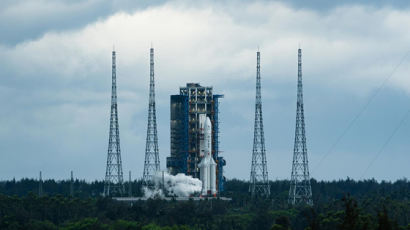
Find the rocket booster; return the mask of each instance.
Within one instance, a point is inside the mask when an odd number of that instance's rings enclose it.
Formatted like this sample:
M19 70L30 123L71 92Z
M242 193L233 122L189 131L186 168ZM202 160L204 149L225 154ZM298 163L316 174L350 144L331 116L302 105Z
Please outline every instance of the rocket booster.
M212 195L216 195L216 164L212 156L212 125L210 119L204 114L199 114L200 138L200 157L202 157L199 165L200 171L200 179L202 182L202 190L201 195L206 195L210 194Z

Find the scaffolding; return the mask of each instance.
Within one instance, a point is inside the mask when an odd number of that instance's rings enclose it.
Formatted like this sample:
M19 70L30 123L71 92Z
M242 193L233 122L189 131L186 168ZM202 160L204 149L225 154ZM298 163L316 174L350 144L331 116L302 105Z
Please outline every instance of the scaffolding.
M217 170L216 168L217 178L216 176L218 191L220 192L224 190L224 186L225 179L223 175L223 168L226 164L226 162L223 158L219 156L220 151L219 150L219 99L225 97L222 95L213 95L213 110L214 108L213 115L214 117L213 122L214 120L213 127L214 127L213 132L213 142L214 150L213 155L217 164Z
M170 112L171 116L170 119L171 155L172 156L168 157L167 156L166 165L170 173L174 175L178 173L184 173L187 171L188 145L188 97L184 95L171 95L171 101Z

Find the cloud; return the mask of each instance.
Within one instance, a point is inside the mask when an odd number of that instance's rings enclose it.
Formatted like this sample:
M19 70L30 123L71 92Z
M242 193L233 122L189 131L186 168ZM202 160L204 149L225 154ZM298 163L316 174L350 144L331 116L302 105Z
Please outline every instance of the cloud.
M176 86L187 80L197 81L206 77L212 83L221 81L219 75L224 76L223 81L252 78L255 70L250 67L254 61L256 47L261 46L263 68L267 74L265 79L273 81L288 79L288 75L293 75L295 62L295 51L299 42L304 50L306 70L317 83L335 87L344 86L351 89L353 84L367 79L366 87L373 88L390 73L394 66L409 49L407 41L410 37L410 32L402 29L410 25L410 15L408 11L400 11L387 8L375 9L364 6L339 7L324 15L308 10L296 10L280 3L258 3L242 3L235 12L220 10L217 4L199 8L191 5L170 3L130 14L122 12L113 15L106 19L88 25L83 29L61 33L49 32L37 40L20 44L8 50L7 56L19 76L33 75L43 72L55 75L59 80L72 81L88 79L83 83L94 82L93 86L98 86L99 80L88 78L102 75L101 66L108 66L109 61L106 57L114 43L118 53L118 61L127 76L124 80L127 86L130 80L147 68L147 47L153 42L156 52L159 79L169 88L170 84ZM403 78L397 77L395 81L403 81ZM360 88L355 90L364 91L363 84ZM325 79L324 74L333 74ZM253 23L252 18L260 18Z
M96 21L103 20L115 12L119 11L128 12L143 9L150 6L154 6L163 2L162 0L145 1L115 0L108 2L101 0L17 0L4 0L2 3L2 9L0 9L0 29L3 33L0 42L9 46L13 46L19 43L38 39L46 33L53 31L60 32L70 30L76 30Z

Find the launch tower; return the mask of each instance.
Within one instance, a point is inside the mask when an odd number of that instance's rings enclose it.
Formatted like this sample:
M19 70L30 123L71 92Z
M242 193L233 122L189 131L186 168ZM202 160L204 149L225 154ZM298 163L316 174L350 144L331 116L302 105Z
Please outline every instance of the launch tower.
M268 176L265 145L263 124L262 109L261 88L260 65L260 53L258 50L257 55L257 60L256 83L256 95L255 112L254 135L252 157L252 161L250 179L250 184L249 191L253 197L257 196L264 197L270 197L270 188Z
M104 196L124 194L123 175L121 158L120 143L119 131L118 114L117 104L116 81L116 52L112 50L112 86L111 107L110 122L109 137L109 141L107 159L106 171L104 189Z
M179 95L171 95L170 118L171 156L167 158L167 167L171 174L183 173L191 176L195 178L200 178L200 171L199 164L201 160L200 153L200 138L201 134L199 118L201 114L205 114L210 119L211 125L211 155L216 164L216 181L217 191L223 191L224 178L223 175L223 167L226 163L223 157L219 157L219 121L218 117L219 113L219 100L224 95L213 94L213 87L204 87L197 83L187 83L186 87L181 87L179 91Z
M290 189L289 194L289 203L295 205L303 204L312 205L312 195L309 172L307 151L306 142L305 128L304 113L303 98L302 77L302 51L299 47L298 52L298 72L297 95L297 101L296 124L294 146L294 150L292 166L291 181Z

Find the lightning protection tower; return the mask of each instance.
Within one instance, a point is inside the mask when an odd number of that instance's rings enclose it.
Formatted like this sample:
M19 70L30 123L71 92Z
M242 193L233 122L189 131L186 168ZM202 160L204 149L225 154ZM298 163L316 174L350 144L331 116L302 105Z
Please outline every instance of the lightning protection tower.
M39 197L43 196L43 182L42 177L42 173L40 170L39 177Z
M74 193L74 182L73 171L71 171L70 186L70 196L73 197Z
M118 118L117 100L116 85L116 52L112 50L112 85L111 108L110 121L108 150L106 170L104 190L104 196L116 195L120 195L124 193L123 176L121 156L120 145L119 127Z
M159 151L158 147L157 126L156 119L155 96L154 66L154 50L152 47L150 50L150 81L149 98L148 121L147 130L146 145L144 166L143 177L143 182L145 185L150 187L154 185L153 178L156 172L160 170Z
M302 59L301 61L302 52L300 48L298 50L298 72L297 95L297 101L296 124L294 146L293 160L289 196L289 203L293 205L313 205L312 199L312 195L309 172L307 152L306 142L305 127L304 114L303 99L302 76Z
M131 197L132 197L132 184L131 175L131 171L129 171L129 175L128 190L128 196Z
M257 61L256 84L256 97L255 112L254 135L251 170L250 179L250 184L249 191L253 197L257 196L264 197L270 197L270 187L268 177L266 155L264 135L263 124L262 110L261 89L260 64L260 53L258 50L257 55Z

